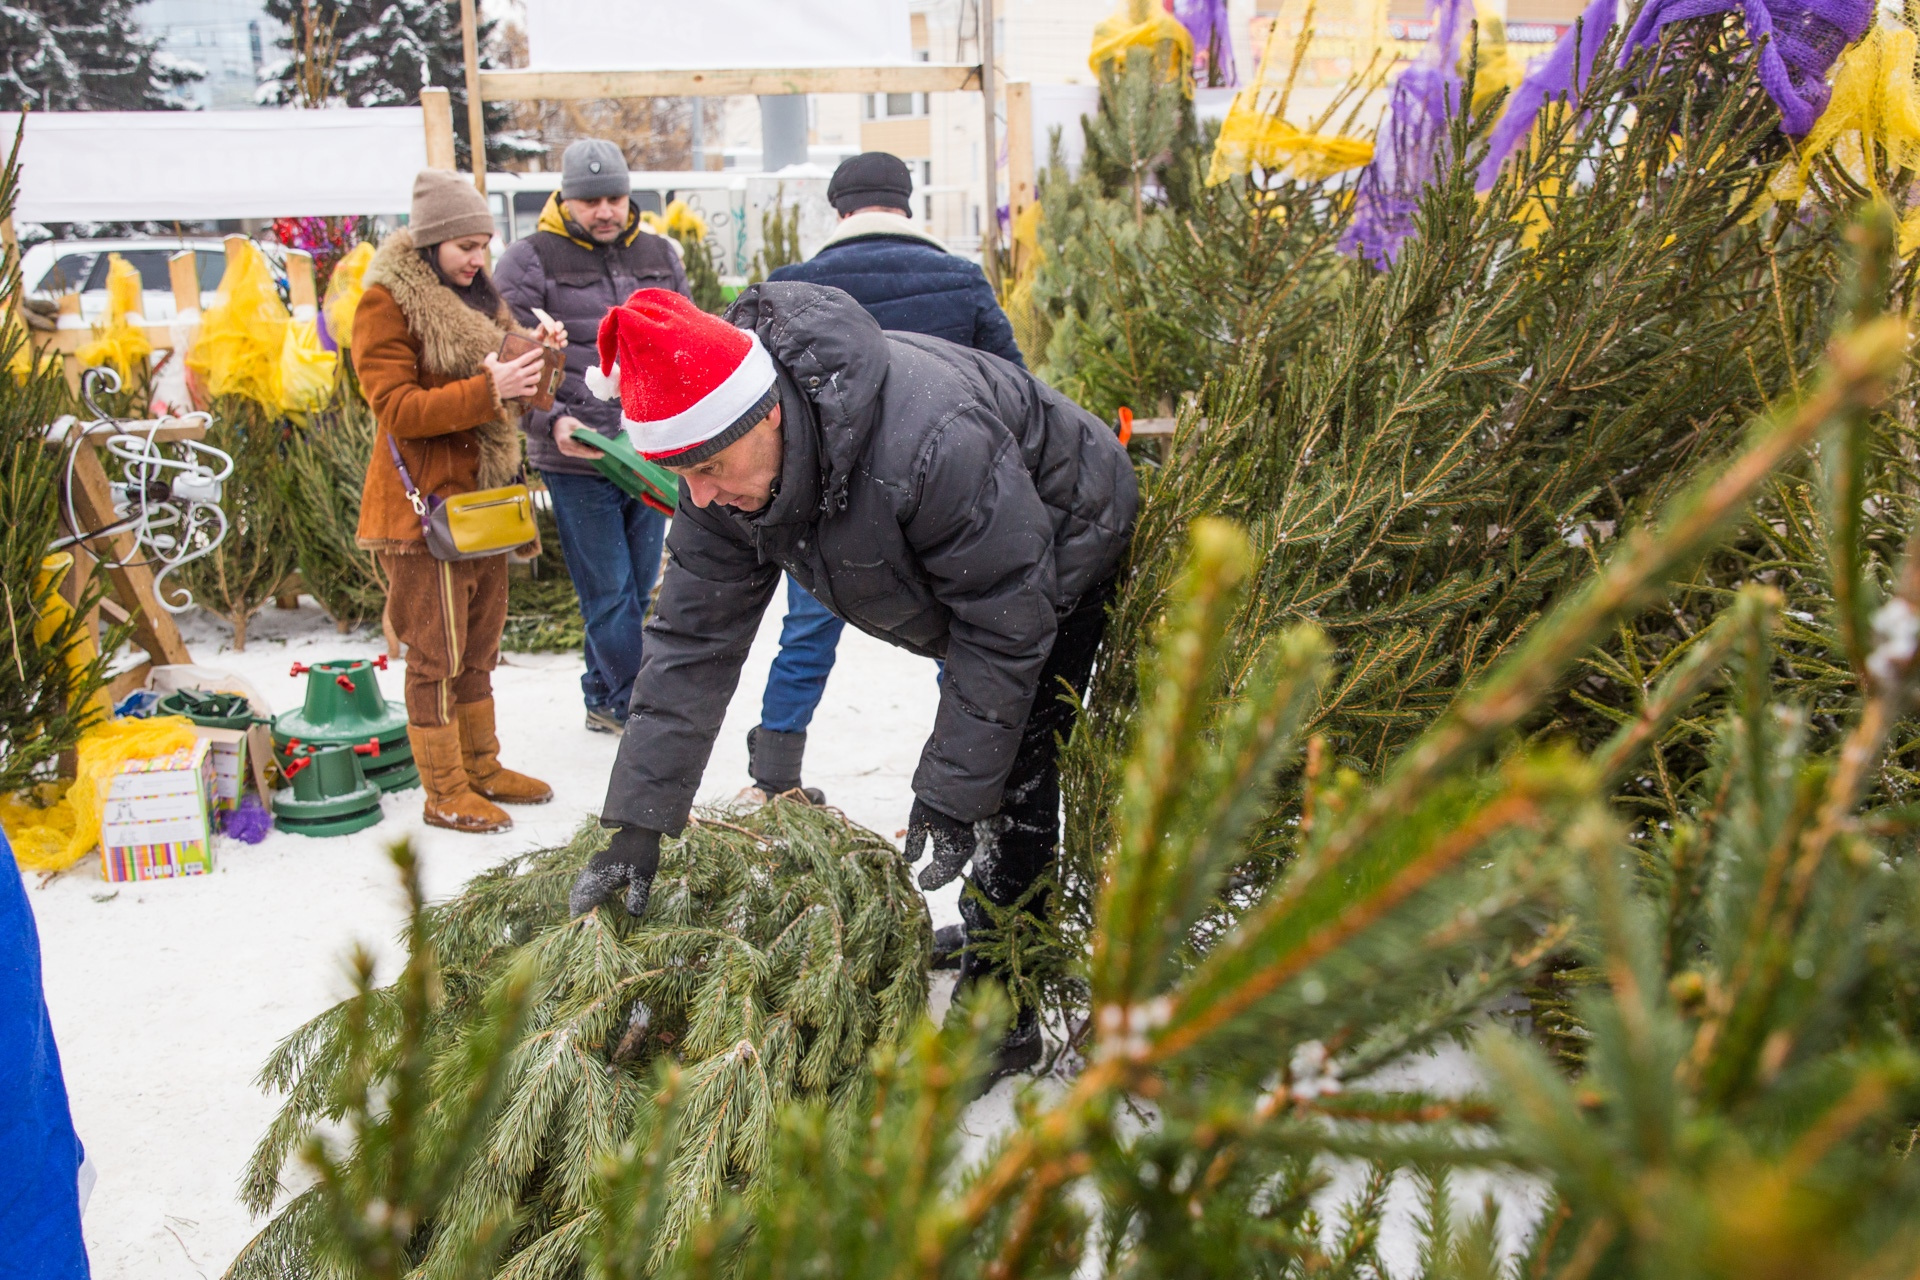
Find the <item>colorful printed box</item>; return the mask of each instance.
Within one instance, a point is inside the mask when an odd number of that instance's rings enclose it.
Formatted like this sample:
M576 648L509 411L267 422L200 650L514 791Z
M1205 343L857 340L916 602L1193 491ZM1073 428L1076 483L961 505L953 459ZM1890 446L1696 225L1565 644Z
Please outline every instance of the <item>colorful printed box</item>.
M209 743L203 739L161 758L128 761L110 783L102 811L101 843L103 878L112 882L139 881L206 874L213 870L210 812L214 786L214 764Z
M266 725L255 725L246 730L224 729L196 725L194 732L209 744L213 770L212 806L217 811L229 811L237 808L241 796L251 788L265 805L268 799L264 770L266 761L271 758L271 742Z

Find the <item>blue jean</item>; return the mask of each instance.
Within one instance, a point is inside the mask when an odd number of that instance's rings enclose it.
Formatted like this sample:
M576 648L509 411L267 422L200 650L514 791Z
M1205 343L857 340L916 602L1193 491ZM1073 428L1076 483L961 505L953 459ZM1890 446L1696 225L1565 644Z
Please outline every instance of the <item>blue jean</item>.
M774 732L799 732L806 729L820 701L836 656L836 647L845 624L790 577L788 581L788 609L783 621L779 651L771 666L763 697L762 727Z
M585 631L586 671L581 681L585 704L624 718L642 657L644 620L659 566L667 519L601 476L547 473L543 477L551 497L562 549L578 598Z

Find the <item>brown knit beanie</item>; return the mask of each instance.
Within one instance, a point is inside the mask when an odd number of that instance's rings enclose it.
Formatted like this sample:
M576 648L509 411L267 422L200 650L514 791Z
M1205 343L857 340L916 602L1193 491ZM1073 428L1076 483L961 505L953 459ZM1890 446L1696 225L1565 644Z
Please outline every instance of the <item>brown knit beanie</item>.
M464 236L479 234L492 235L496 229L486 200L466 177L449 170L426 169L417 174L413 189L409 228L416 246L424 248Z

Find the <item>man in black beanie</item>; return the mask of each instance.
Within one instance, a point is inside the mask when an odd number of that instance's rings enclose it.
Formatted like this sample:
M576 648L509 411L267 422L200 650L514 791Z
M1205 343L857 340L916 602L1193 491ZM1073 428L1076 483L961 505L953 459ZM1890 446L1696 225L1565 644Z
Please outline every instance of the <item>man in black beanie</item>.
M774 269L769 281L796 281L836 287L850 294L883 329L925 334L989 353L1025 368L1010 325L979 265L953 254L911 220L912 177L906 163L889 153L869 152L843 160L829 183L827 197L842 218L837 230L811 260ZM824 692L844 624L790 578L780 649L770 669L760 723L748 736L749 771L755 787L770 795L801 788L806 730ZM958 938L943 938L943 954L950 953Z

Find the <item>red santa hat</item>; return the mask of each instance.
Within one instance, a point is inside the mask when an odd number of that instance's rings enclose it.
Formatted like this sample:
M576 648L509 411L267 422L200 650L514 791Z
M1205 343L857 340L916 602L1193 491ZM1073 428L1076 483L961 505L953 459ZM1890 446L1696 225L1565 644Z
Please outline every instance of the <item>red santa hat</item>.
M598 332L599 363L585 371L589 390L603 399L621 401L623 427L643 457L675 466L696 466L736 441L771 412L778 401L775 366L757 335L702 312L689 299L667 289L640 289L604 317Z

